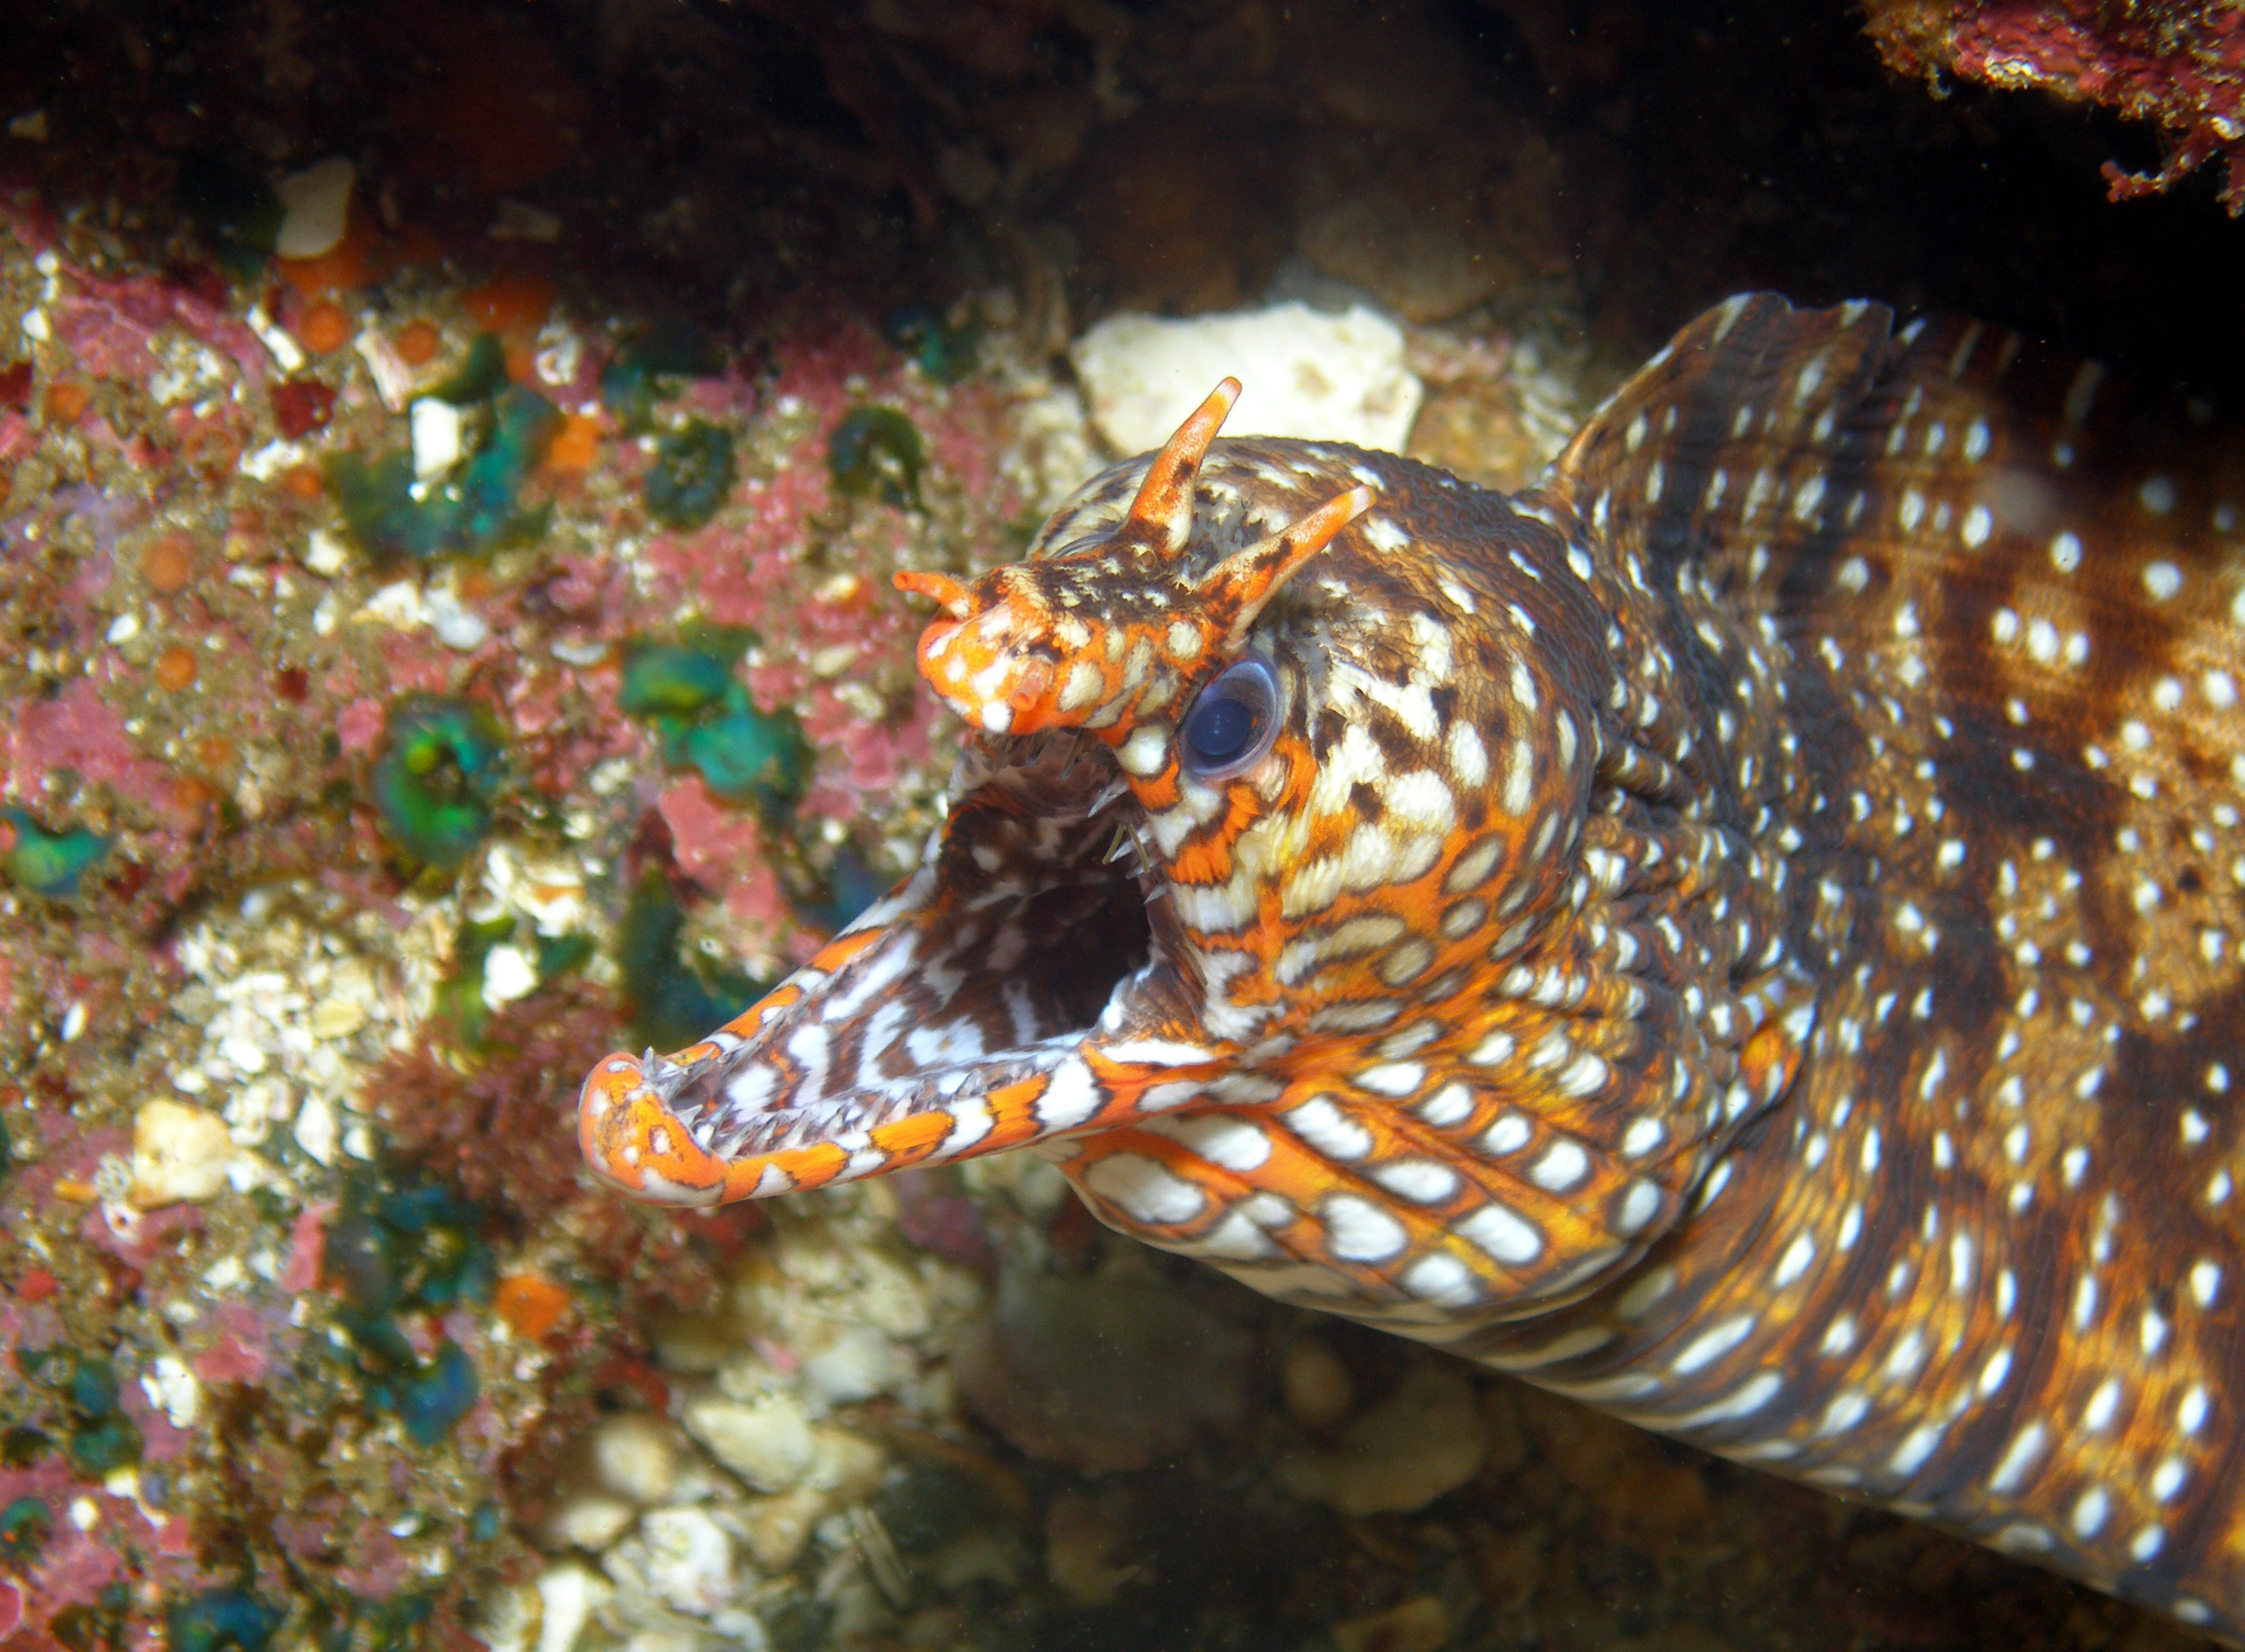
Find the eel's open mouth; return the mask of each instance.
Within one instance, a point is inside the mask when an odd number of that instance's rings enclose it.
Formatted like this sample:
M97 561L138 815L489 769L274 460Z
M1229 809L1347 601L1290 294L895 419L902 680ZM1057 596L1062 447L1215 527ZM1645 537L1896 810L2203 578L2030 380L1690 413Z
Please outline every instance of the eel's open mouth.
M766 1194L1034 1140L1089 1121L1103 1098L1077 1052L1096 1032L1112 1033L1136 1021L1129 1001L1160 975L1175 924L1161 871L1146 850L1145 816L1104 743L1069 729L1017 737L980 736L953 776L955 802L920 868L784 984L727 1027L673 1056L608 1057L587 1080L580 1103L580 1136L593 1168L636 1195L697 1203Z
M612 1055L593 1069L580 1097L580 1143L595 1171L640 1196L700 1204L755 1196L1052 1138L1196 1099L1218 1053L1162 1029L1199 1028L1206 1016L1176 901L1147 846L1148 818L1105 738L1157 764L1166 724L1134 717L1174 703L1210 664L1237 660L1261 610L1293 574L1374 502L1361 482L1179 584L1200 465L1241 387L1226 378L1149 460L1127 515L1084 544L994 570L971 586L942 572L905 571L895 581L940 609L917 650L922 676L981 736L961 763L953 809L922 867L792 978L732 1023L673 1057ZM1102 599L1121 580L1156 586L1158 600L1116 605Z

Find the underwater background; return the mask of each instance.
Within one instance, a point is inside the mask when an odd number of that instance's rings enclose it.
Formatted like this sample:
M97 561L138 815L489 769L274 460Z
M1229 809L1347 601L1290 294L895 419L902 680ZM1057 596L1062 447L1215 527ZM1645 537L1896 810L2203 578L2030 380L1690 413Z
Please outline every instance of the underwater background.
M2242 378L2244 26L2231 6L1177 0L665 0L363 6L17 3L0 56L0 1642L3 1652L924 1649L1282 1649L2187 1647L2181 1628L1939 1534L1719 1462L1421 1349L1281 1307L1098 1229L1047 1164L1002 1157L796 1200L692 1214L625 1203L582 1172L573 1121L578 1083L606 1051L682 1045L751 1002L912 864L939 817L958 728L919 687L898 569L973 572L1012 558L1077 481L1146 444L1143 317L1276 315L1262 334L1163 333L1203 375L1292 379L1345 427L1492 486L1519 487L1677 325L1739 289L1964 312L2233 402Z

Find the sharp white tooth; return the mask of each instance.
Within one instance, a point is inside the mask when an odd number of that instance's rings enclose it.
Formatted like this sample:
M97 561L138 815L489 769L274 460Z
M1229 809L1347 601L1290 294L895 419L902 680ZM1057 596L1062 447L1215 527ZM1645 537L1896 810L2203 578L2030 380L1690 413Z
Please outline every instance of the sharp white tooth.
M1110 782L1094 801L1089 811L1092 814L1097 814L1129 789L1124 782L1117 780Z
M683 1083L688 1071L685 1066L673 1062L650 1047L642 1055L641 1068L646 1084L667 1106Z
M1135 835L1128 826L1118 824L1116 829L1114 837L1103 858L1103 863L1111 863L1121 859L1127 854L1136 854L1143 867L1143 854Z

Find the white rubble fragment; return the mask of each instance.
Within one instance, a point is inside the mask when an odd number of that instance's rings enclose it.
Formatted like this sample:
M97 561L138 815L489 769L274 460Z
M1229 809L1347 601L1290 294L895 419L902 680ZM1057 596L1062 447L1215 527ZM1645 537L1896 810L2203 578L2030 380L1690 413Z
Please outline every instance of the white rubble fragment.
M532 961L521 949L509 944L493 945L485 955L483 975L482 995L486 1006L493 1008L525 998L536 989L539 978Z
M266 1050L250 1037L240 1032L225 1035L220 1041L219 1053L241 1074L254 1076L265 1071L268 1062Z
M393 413L404 410L416 378L414 369L401 357L385 334L371 326L360 332L353 341L354 349L366 364L384 407Z
M415 399L409 407L410 439L416 478L424 481L446 472L460 460L464 449L462 411L453 404L431 396Z
M755 1562L768 1572L778 1574L792 1567L810 1542L815 1526L831 1511L831 1495L824 1489L803 1484L785 1493L754 1499L743 1516L743 1541Z
M493 843L486 856L483 875L485 886L500 904L530 917L540 936L552 938L581 931L589 920L584 870L572 861L532 854L510 843Z
M479 647L490 635L490 624L478 613L465 606L450 586L433 586L424 595L424 609L430 626L439 641L456 651L466 652Z
M419 585L412 579L401 579L378 588L353 616L357 620L384 624L401 630L416 628L429 623L426 604Z
M1118 453L1130 455L1158 448L1223 377L1240 380L1244 393L1223 427L1225 436L1261 435L1344 442L1380 450L1401 449L1421 400L1421 383L1404 364L1404 336L1394 324L1361 305L1333 315L1292 301L1261 310L1170 320L1134 314L1110 315L1076 341L1069 352L1101 437Z
M337 1147L337 1122L333 1107L324 1095L315 1093L306 1098L297 1115L292 1134L300 1148L325 1168L333 1164Z
M629 1501L595 1493L580 1493L565 1500L546 1523L546 1538L558 1546L574 1547L596 1554L603 1551L624 1534L638 1519L639 1511Z
M731 1538L706 1512L690 1506L660 1508L648 1513L641 1521L640 1536L645 1547L645 1578L651 1592L677 1611L702 1617L729 1603L739 1592L741 1581Z
M159 1356L138 1380L149 1403L161 1411L174 1427L185 1430L192 1427L198 1413L200 1396L200 1381L180 1358L173 1355Z
M869 1398L907 1380L912 1373L912 1364L886 1336L867 1325L843 1329L825 1348L803 1360L801 1376L807 1387L830 1405L846 1405Z
M714 1612L709 1618L710 1630L736 1652L769 1652L770 1643L761 1621L751 1612L738 1607L727 1607Z
M538 332L532 360L533 369L543 383L559 389L574 383L582 358L582 342L575 329L564 322L550 321Z
M534 1647L526 1647L523 1652L572 1652L593 1610L613 1593L607 1582L581 1566L566 1565L551 1568L539 1576L536 1586L539 1599L539 1631Z
M679 1456L670 1432L660 1420L642 1413L625 1413L605 1421L593 1438L592 1452L594 1474L603 1490L645 1507L671 1501L679 1483Z
M136 1114L128 1201L135 1209L148 1210L181 1202L201 1203L214 1197L227 1185L227 1169L237 1148L223 1119L198 1108L159 1097L145 1103Z
M347 158L331 157L277 180L274 189L284 209L275 242L275 254L285 259L311 259L327 254L343 240L347 229L349 208L356 179L356 167Z
M303 366L306 359L302 349L288 333L274 322L261 303L252 307L244 318L246 324L268 351L283 374L294 374Z
M714 1393L701 1394L687 1404L680 1417L684 1427L722 1465L758 1491L780 1492L796 1485L810 1472L816 1456L816 1443L807 1416L798 1400L785 1392L770 1392L746 1403Z
M1039 392L1017 405L1013 416L1014 437L1000 458L1002 471L1039 511L1049 511L1102 467L1082 400L1073 387L1038 379L1024 388Z
M348 564L347 548L340 538L325 529L313 529L308 537L302 560L308 571L329 578L340 574Z
M250 479L261 482L271 481L284 471L305 462L307 452L300 443L277 438L241 456L237 464L240 472Z
M367 1018L365 1005L356 999L337 995L323 999L313 1007L308 1022L309 1029L314 1037L322 1040L332 1040L349 1037L365 1025Z

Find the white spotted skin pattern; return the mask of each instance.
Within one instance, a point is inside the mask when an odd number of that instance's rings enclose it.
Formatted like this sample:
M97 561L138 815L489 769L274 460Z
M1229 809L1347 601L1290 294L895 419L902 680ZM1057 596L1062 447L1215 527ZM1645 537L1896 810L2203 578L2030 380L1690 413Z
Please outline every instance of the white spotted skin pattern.
M2245 1258L2235 1083L2245 1080L2245 443L2235 430L1965 322L1896 328L1881 306L1805 312L1756 295L1700 317L1594 417L1539 487L1510 501L1410 462L1323 443L1210 440L1224 392L1163 451L1087 484L1017 564L969 588L931 579L965 655L931 679L976 727L1025 726L965 680L1014 685L1036 736L976 739L927 869L791 984L675 1064L611 1058L587 1084L582 1132L596 1168L642 1195L738 1198L1028 1143L1053 1156L1102 1219L1271 1293L1419 1337L1745 1462L1921 1517L2235 1640L2245 1635L2245 1493L2236 1489ZM1211 680L1251 648L1285 687L1271 755L1234 780L1201 785L1183 768L1177 725ZM1273 574L1273 538L1315 519L1314 552ZM645 1162L650 1124L713 1156ZM1112 835L1129 877L1095 870Z
M2245 681L2245 439L2182 404L2136 394L1964 322L1891 338L1883 312L1801 314L1761 297L1701 320L1577 440L1544 491L1607 522L1593 543L1608 600L1637 644L1628 674L1666 699L1681 674L1699 695L1711 755L1692 783L1694 802L1767 845L1787 870L1781 934L1816 988L1816 1021L1792 1088L1724 1161L1725 1180L1623 1285L1535 1326L1465 1345L1502 1365L1571 1335L1596 1346L1529 1374L1747 1463L1881 1501L2236 1639L2245 1621L2245 1499L2229 1464L2241 1442L2239 1116L2230 1097L2245 1054L2245 755L2232 683ZM1748 662L1775 653L1782 708L1754 743L1769 690ZM1657 452L1663 502L1646 505L1643 474Z

